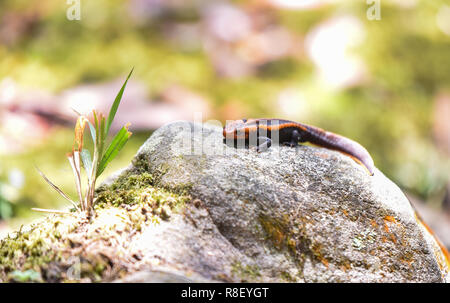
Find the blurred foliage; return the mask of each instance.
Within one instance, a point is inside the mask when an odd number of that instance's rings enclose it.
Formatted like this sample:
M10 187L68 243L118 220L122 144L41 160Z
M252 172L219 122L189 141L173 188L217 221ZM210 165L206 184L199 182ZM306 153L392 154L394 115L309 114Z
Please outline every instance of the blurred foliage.
M316 70L314 62L303 53L270 61L255 68L255 72L237 78L220 76L200 41L186 48L167 36L166 28L174 24L197 24L202 22L207 1L185 1L183 5L173 6L148 15L144 20L137 20L129 11L135 1L106 0L82 1L82 21L68 21L66 15L67 3L59 0L34 1L2 0L0 4L0 20L10 14L30 24L13 43L0 45L0 78L11 77L22 85L58 92L81 83L92 83L109 80L122 75L135 65L135 76L146 84L153 96L158 96L169 84L177 83L205 96L210 100L213 112L210 118L222 120L234 118L230 113L230 107L245 117L279 117L310 123L357 140L369 150L379 168L398 184L425 199L432 200L440 199L449 178L450 158L437 149L431 132L433 99L437 93L450 89L450 38L436 27L436 14L446 0L418 1L411 7L395 4L396 1L381 1L381 21L369 21L366 17L367 6L364 1L342 1L307 10L272 9L263 12L277 23L299 37L301 45L312 30L330 18L341 15L353 15L362 23L365 34L365 40L352 51L364 61L368 76L364 81L353 86L340 89L327 87L315 76ZM68 130L56 129L48 141L42 142L41 146L19 155L1 156L0 182L5 179L9 169L18 168L26 174L26 184L13 204L15 215L20 216L31 206L56 207L57 195L45 186L33 168L34 163L52 176L59 176L60 185L70 191L72 181L68 174L70 167L56 155L70 148L73 138ZM113 167L108 169L106 175L127 164L149 133L134 136ZM281 92L287 89L302 96L302 101L294 107L286 118L277 101ZM238 7L248 9L255 1L231 1Z
M11 203L2 196L0 192L0 220L3 219L9 219L13 215Z

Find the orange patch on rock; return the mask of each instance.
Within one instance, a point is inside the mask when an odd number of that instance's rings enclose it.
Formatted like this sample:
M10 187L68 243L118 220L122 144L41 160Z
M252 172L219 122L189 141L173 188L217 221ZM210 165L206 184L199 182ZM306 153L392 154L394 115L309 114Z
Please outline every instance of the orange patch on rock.
M384 224L384 228L387 233L390 233L389 227L386 222L385 220Z
M397 223L396 219L394 217L390 216L386 216L385 215L384 220L387 221L394 223Z
M392 242L396 244L397 242L397 240L394 234L390 232L390 230L388 224L389 223L393 223L398 224L398 223L394 217L390 216L386 216L383 218L384 222L384 228L386 232L390 234L390 239L391 237Z
M391 234L391 238L394 243L397 243L397 240L394 234Z

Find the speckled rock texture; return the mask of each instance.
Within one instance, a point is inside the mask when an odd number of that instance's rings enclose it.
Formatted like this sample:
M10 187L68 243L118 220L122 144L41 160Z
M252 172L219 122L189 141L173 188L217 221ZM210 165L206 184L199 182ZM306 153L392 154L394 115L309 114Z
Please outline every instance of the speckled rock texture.
M155 270L177 270L177 282L180 275L213 281L287 282L449 282L448 261L434 238L417 220L408 200L399 188L379 171L371 177L364 168L345 155L327 149L302 145L295 148L274 146L265 152L258 153L253 149L236 149L222 144L222 127L206 124L202 125L176 121L157 130L140 149L128 171L144 168L155 177L155 185L169 190L188 192L192 199L185 207L184 211L157 225L146 228L134 238L134 250L140 254L158 260ZM141 274L137 280L145 281L146 274ZM155 281L149 273L148 281Z

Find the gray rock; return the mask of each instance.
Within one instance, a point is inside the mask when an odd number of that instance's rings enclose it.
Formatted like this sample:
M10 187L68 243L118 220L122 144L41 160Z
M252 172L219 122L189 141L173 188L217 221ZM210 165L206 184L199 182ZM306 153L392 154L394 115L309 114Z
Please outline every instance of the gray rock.
M163 271L142 270L131 274L127 276L122 279L115 280L114 283L208 283L215 282L210 280L199 277L187 277L184 275L171 272Z
M158 260L156 270L174 268L188 276L195 274L206 279L224 281L280 282L284 281L307 282L449 282L448 264L443 253L430 233L416 220L413 209L402 191L379 171L373 176L350 158L335 151L303 145L296 148L273 146L267 152L258 153L252 149L235 149L222 144L222 128L211 125L201 125L184 122L177 122L165 126L156 131L140 149L128 171L144 168L153 175L157 186L190 193L192 200L181 213L171 215L170 219L143 231L134 241L140 254Z

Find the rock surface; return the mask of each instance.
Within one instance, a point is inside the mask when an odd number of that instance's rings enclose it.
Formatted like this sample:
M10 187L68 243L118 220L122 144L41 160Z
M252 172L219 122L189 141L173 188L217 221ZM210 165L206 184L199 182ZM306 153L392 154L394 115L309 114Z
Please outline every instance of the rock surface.
M133 238L133 253L158 261L151 268L155 270L176 270L186 277L197 276L211 281L318 282L449 282L448 261L433 237L417 220L408 200L399 188L377 170L374 176L369 176L363 168L348 157L327 149L305 146L295 148L274 146L264 153L228 147L222 143L222 131L220 127L204 124L203 126L185 122L177 122L165 126L156 131L140 149L131 166L125 170L124 174L143 169L154 176L154 185L178 192L188 193L192 198L179 213L170 214L170 218L157 225L145 228ZM146 275L142 273L137 280L142 281ZM147 281L155 281L149 273Z
M90 220L76 212L64 216L52 215L17 231L0 241L0 281L14 281L59 282L63 281L102 282L331 282L450 282L448 259L436 240L418 220L407 199L398 187L377 170L373 176L350 158L335 151L307 146L293 148L275 146L264 152L228 147L222 143L222 127L179 122L164 126L156 131L139 150L131 165L111 176L96 192L95 216Z

